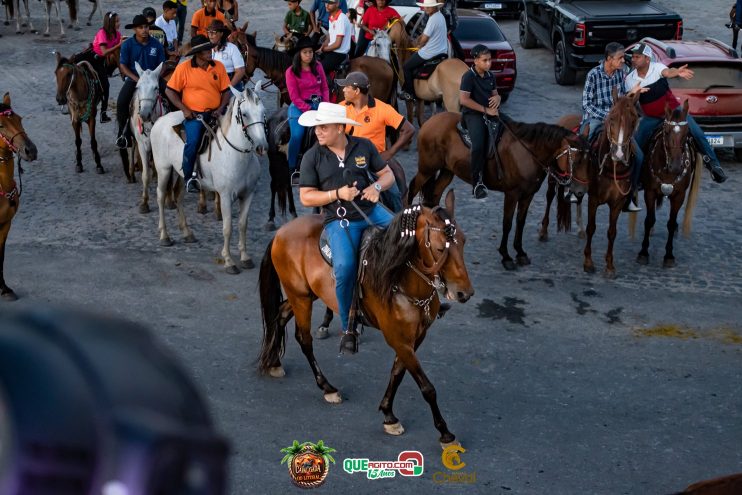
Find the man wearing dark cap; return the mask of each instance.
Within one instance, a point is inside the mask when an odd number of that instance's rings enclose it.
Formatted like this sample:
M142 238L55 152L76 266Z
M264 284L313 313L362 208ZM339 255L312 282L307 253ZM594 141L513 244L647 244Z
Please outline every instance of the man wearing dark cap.
M150 27L150 37L155 39L159 42L166 48L168 45L168 40L164 30L155 24L157 16L155 9L151 7L145 7L141 13L146 17Z
M138 62L142 70L155 70L165 59L164 47L156 40L149 36L149 23L144 15L135 15L132 23L125 26L126 29L134 29L135 36L126 40L122 43L120 51L119 70L125 79L117 100L117 120L119 128L116 144L119 148L125 148L129 146L127 135L130 103L136 88L136 84L139 78L136 68Z
M186 135L186 141L183 152L182 170L187 192L199 192L200 188L194 166L199 145L205 130L204 123L198 120L198 116L204 121L209 122L222 114L230 98L228 75L223 64L212 60L212 50L214 46L206 36L197 35L191 39L192 50L186 55L193 57L177 66L167 86L166 95L175 106L183 112L184 118L183 124Z
M483 169L487 161L487 152L489 148L489 139L488 120L498 120L500 102L501 98L497 91L495 76L490 70L491 64L491 52L486 46L479 44L472 48L471 53L475 63L462 77L460 85L460 104L462 108L462 120L469 133L471 140L470 164L472 177L473 194L476 199L483 199L487 197L487 189L483 182Z

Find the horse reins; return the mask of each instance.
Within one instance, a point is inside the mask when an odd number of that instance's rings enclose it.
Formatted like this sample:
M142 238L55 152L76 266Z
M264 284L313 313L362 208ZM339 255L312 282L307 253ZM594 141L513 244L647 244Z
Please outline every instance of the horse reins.
M244 135L252 147L250 148L242 148L237 146L230 141L229 140L224 132L222 132L222 136L227 144L240 153L249 153L253 151L255 147L255 143L247 131L250 126L261 124L265 126L265 120L260 120L246 124L244 124L240 108L241 104L247 99L242 98L234 105L236 108L236 113L235 120L241 127ZM211 127L206 123L201 115L197 115L196 119L202 123L202 124L210 134L221 152L222 149L217 135Z
M690 152L687 135L684 143L679 149L682 149L683 168L681 174L677 175L671 186L673 186L685 178L690 168ZM671 172L670 163L670 155L668 151L666 136L663 128L661 139L663 147L663 151L665 156L665 165L662 169ZM681 127L688 125L687 121L682 121L678 122L665 120L662 127L672 127L674 132L679 132ZM652 177L660 186L664 185L656 175L653 168L650 165L649 170ZM651 149L651 154L653 154L659 143L657 139ZM677 147L668 147L671 149L678 149Z
M0 197L4 197L12 204L16 198L20 198L23 189L22 184L22 176L23 170L21 164L21 158L19 153L18 160L18 166L19 186L17 189L13 181L13 187L9 192L5 192L0 185ZM10 138L7 138L4 133L0 132L0 137L7 146L7 148L0 148L0 150L8 150L10 154L9 158L3 155L0 155L0 162L12 161L14 154L18 152L18 148L12 142L20 135L27 135L25 130L21 130ZM11 108L0 113L0 116L5 117L13 116L13 112ZM11 174L15 173L11 170Z

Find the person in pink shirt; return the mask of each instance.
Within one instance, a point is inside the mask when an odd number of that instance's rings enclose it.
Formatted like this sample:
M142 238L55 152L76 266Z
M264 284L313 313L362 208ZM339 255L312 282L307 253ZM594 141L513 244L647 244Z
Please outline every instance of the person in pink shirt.
M316 110L320 102L329 102L329 89L325 73L321 64L316 60L315 53L318 47L313 43L309 37L303 37L298 42L294 50L292 66L287 69L285 75L286 84L291 102L288 111L290 138L288 149L288 161L290 170L292 174L291 180L293 184L298 184L298 161L305 130L303 126L299 125L298 120L302 113L309 110Z
M107 113L110 85L106 68L105 57L111 52L119 48L122 42L122 37L119 31L120 21L118 13L110 11L104 15L103 26L96 34L92 45L93 51L96 55L93 61L94 68L95 68L103 90L103 98L101 104L101 113L100 120L102 124L111 120Z

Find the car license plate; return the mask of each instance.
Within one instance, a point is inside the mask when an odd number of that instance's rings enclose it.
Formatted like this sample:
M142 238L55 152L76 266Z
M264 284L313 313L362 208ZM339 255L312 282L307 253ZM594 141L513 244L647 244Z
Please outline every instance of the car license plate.
M501 9L503 8L503 4L499 3L485 3L484 5L484 9Z
M724 136L715 136L707 135L706 138L709 144L713 146L723 146L724 144Z

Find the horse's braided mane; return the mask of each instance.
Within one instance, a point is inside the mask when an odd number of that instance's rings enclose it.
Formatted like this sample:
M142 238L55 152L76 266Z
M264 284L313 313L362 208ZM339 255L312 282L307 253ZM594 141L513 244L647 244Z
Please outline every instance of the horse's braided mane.
M407 270L406 263L414 261L417 254L418 245L414 232L422 208L418 206L406 209L396 215L386 230L379 233L371 239L366 255L368 263L366 274L370 289L375 293L386 303L390 303L395 292L395 288L399 283L403 275Z
M571 131L561 126L541 122L535 123L529 123L517 122L506 116L502 115L501 119L511 131L521 140L536 144L543 143L556 144L573 135Z

